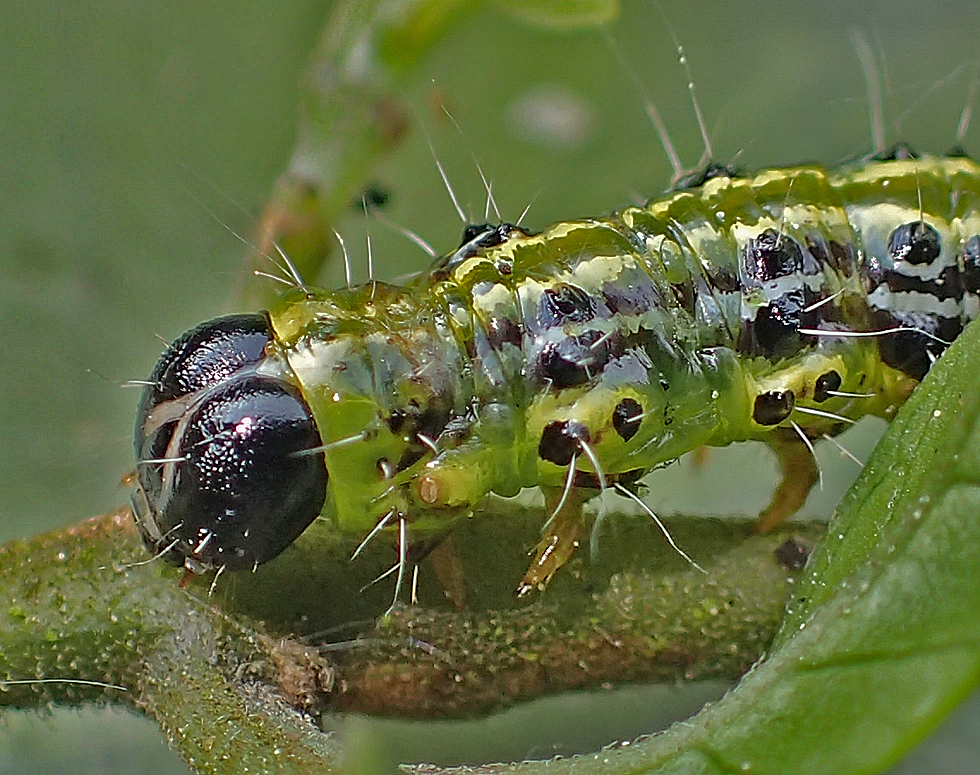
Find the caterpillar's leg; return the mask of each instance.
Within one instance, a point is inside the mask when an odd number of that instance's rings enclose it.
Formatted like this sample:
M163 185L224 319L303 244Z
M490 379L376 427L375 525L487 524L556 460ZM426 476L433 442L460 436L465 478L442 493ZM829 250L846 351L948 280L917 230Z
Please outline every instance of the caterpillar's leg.
M772 529L794 514L802 507L810 491L818 480L819 474L812 450L797 436L788 436L767 442L777 455L781 474L781 480L775 491L769 504L759 516L754 528L756 533L763 533Z
M563 498L564 488L542 487L545 496L546 506L552 515L547 524L544 532L535 549L533 561L516 591L518 596L522 596L534 589L543 589L557 570L568 560L578 545L583 526L583 506L586 500L595 496L595 491L576 488L568 491Z
M446 597L450 600L457 611L461 611L465 603L466 595L465 575L463 565L452 534L448 534L440 540L429 553L429 558L436 577Z
M417 571L423 561L427 561L437 580L445 597L452 602L456 610L462 610L466 596L465 572L451 528L437 534L428 533L410 538L406 560ZM416 602L413 595L412 603Z

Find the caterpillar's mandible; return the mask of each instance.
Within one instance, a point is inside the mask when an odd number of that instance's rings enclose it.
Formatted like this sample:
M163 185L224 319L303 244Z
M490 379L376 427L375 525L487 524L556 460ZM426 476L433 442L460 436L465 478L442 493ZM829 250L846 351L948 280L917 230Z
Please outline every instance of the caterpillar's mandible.
M405 288L376 283L334 292L296 288L268 312L211 320L180 338L163 355L140 402L135 435L138 484L132 501L146 545L191 570L251 568L277 555L319 515L348 532L369 536L382 527L435 535L478 507L488 494L512 495L525 487L541 487L553 514L520 590L542 586L568 558L581 531L583 501L607 487L631 496L642 474L695 448L749 439L765 440L779 455L784 478L758 523L765 530L798 510L817 477L810 440L837 433L862 415L890 416L980 307L980 166L965 157L918 157L904 146L833 173L814 166L768 170L747 178L717 166L660 199L595 219L556 223L538 234L510 224L470 226L458 248Z

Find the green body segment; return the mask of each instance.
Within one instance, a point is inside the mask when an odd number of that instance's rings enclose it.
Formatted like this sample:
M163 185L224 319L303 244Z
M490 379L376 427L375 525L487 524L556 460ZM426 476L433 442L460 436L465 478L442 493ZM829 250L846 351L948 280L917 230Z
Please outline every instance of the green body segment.
M323 439L330 484L323 514L344 530L362 532L403 519L415 529L438 531L479 505L487 494L511 495L526 487L594 490L617 483L632 484L640 475L697 447L755 438L777 445L836 433L865 414L887 416L903 401L931 363L980 307L980 169L969 159L912 158L868 162L833 174L814 166L766 171L752 178L717 177L698 187L600 218L558 223L535 235L511 225L471 227L459 249L436 262L431 271L403 289L377 283L339 292L293 291L270 312L280 362L305 395Z

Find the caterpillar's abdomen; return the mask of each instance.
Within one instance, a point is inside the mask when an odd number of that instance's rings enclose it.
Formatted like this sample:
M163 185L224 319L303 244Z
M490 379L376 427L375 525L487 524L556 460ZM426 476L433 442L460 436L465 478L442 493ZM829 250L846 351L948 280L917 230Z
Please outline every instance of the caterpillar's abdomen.
M889 415L980 307L980 170L970 159L898 158L874 161L832 174L816 167L770 170L751 178L721 177L603 218L558 223L535 235L510 224L469 227L460 247L405 289L375 283L334 293L298 288L271 311L271 340L247 368L301 393L322 445L289 452L291 459L322 459L330 477L322 513L342 530L363 533L397 525L437 531L478 505L489 492L511 495L523 487L542 486L557 515L523 588L545 581L570 553L581 512L567 509L572 492L614 487L627 491L641 474L698 446L755 438L769 442L780 456L785 478L760 524L771 525L796 510L815 479L809 440L836 432L865 414ZM197 547L221 545L221 518L205 514L176 549L200 563ZM146 502L140 507L160 544L174 521ZM148 462L177 476L181 462ZM180 437L168 439L168 454L181 452ZM137 426L138 451L145 422Z
M593 445L607 474L652 467L702 443L724 444L742 438L760 438L792 423L812 437L835 431L864 414L889 414L978 309L977 167L971 160L925 158L874 162L833 176L818 168L771 170L751 178L719 177L698 188L600 219L558 224L536 236L513 230L496 245L470 245L428 281L436 294L459 299L460 340L470 341L486 395L504 392L526 408L525 462L537 457L557 467L552 473L539 459L536 484L555 479L575 454L583 469L595 469L581 454L581 440ZM842 418L796 412L807 407ZM861 398L831 395L850 392Z

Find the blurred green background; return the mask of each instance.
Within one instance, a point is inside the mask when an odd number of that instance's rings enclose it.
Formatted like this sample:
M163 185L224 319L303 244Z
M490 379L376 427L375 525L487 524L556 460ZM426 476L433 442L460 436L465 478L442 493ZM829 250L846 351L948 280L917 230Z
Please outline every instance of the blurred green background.
M230 232L251 236L262 201L290 155L295 129L297 76L331 4L309 0L214 2L61 4L49 1L0 7L0 117L0 541L26 536L102 512L128 497L120 481L132 464L131 425L137 394L120 383L147 375L167 339L222 311L244 249ZM374 178L392 193L385 217L418 232L441 251L456 245L461 226L436 173L421 122L469 215L482 220L486 197L471 155L480 160L504 217L514 221L530 203L525 223L535 228L561 218L595 215L663 190L672 174L635 86L597 31L556 33L513 21L490 8L465 21L428 56L403 98L418 119L400 152L379 167ZM975 2L757 2L663 2L663 11L687 51L717 160L754 168L807 161L833 165L870 149L869 108L852 34L860 31L879 60L888 141L905 140L924 151L944 152L978 81L977 41L980 7ZM0 723L0 773L185 771L150 722L117 711L58 712L50 716L8 713ZM466 757L540 755L596 745L661 724L659 709L677 699L671 689L621 692L617 711L575 697L539 710L537 718L557 718L556 729L523 739L527 716L470 727L465 736L497 740L496 755L475 747ZM704 150L672 38L655 6L627 2L611 35L659 108L686 165L694 166ZM659 510L752 513L763 505L775 478L765 449L712 451L706 471L685 463L658 474L650 501ZM900 766L897 772L979 772L980 700L974 698L946 727ZM369 226L380 278L392 279L425 266L423 253L377 221ZM806 507L809 514L826 515L857 472L830 448L820 453L828 485ZM418 736L417 728L351 723L347 732L362 745L387 747L395 758ZM339 227L347 240L359 279L365 279L364 218L353 211ZM596 715L629 717L636 726L596 731ZM844 443L862 458L873 443L873 429ZM980 154L980 125L967 133L965 147ZM334 266L324 283L341 283L342 271ZM447 121L438 104L449 108L463 132Z

